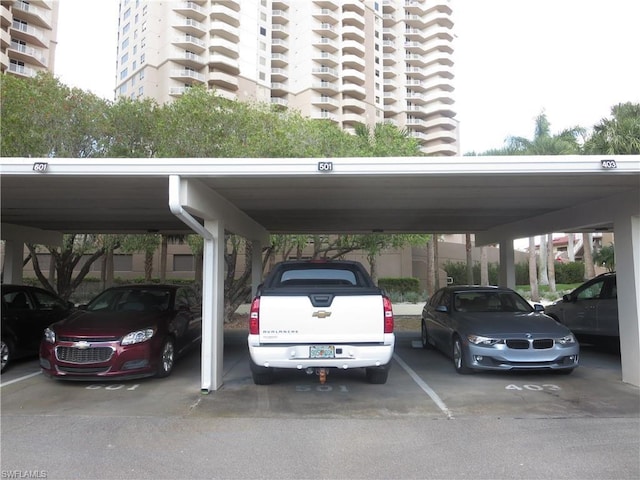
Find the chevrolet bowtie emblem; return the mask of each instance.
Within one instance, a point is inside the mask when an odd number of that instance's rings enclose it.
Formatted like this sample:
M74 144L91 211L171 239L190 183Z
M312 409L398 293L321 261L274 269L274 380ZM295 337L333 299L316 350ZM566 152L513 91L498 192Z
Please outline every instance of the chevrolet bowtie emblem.
M319 319L325 318L331 316L331 312L330 311L318 310L320 311L313 312L312 316L314 317L321 318Z
M89 342L85 341L77 341L79 342L75 342L73 346L76 348L81 349L87 349L91 346Z

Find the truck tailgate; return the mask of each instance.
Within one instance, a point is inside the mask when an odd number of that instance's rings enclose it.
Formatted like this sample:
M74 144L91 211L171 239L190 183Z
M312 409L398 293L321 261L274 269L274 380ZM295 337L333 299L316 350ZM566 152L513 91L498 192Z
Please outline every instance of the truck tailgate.
M261 296L260 301L260 343L313 344L327 343L331 344L344 343L381 343L384 339L384 320L383 301L381 295L336 295L329 307L314 307L309 296Z

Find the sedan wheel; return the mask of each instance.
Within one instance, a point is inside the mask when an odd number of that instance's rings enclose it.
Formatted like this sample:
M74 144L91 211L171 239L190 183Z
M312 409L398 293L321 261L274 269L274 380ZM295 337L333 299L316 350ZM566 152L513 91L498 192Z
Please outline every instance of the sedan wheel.
M172 338L167 338L164 343L161 352L158 369L157 376L161 378L167 377L171 374L174 364L174 344Z
M421 339L422 347L425 349L431 349L432 347L431 343L429 343L429 337L427 329L426 324L423 320L421 323Z
M453 339L452 355L455 369L457 373L462 374L467 374L473 371L466 365L466 361L461 339L457 336Z
M1 367L0 371L4 371L11 359L11 354L12 346L9 340L2 339L0 343L0 351Z

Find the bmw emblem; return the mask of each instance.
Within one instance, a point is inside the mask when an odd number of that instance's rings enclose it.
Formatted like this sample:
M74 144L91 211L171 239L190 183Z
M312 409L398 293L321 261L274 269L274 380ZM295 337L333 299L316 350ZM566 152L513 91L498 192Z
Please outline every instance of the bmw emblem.
M526 333L525 336L528 339L532 339L533 337L531 333Z

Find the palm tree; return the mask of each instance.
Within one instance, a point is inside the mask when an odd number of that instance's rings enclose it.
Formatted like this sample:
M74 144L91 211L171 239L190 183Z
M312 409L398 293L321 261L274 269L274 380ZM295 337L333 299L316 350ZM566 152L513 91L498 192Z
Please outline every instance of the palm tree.
M618 104L611 108L612 119L602 119L598 125L594 126L593 134L585 144L585 152L589 154L640 154L640 104L634 104L629 102Z
M550 124L544 112L538 115L535 121L534 137L530 140L523 137L508 137L507 142L507 148L512 154L531 155L561 155L576 154L580 152L579 138L584 138L585 129L581 127L575 127L565 130L552 136L550 129ZM545 249L540 248L540 272L548 274L547 266L549 261L546 257L553 254L553 248ZM538 277L534 274L536 270L535 265L530 265L530 281L532 294L538 291ZM535 241L531 237L530 242L530 249L535 251ZM529 262L535 262L536 258L531 250L529 258ZM545 240L543 235L541 239L541 247ZM555 278L551 281L555 286ZM546 280L547 285L550 280Z

